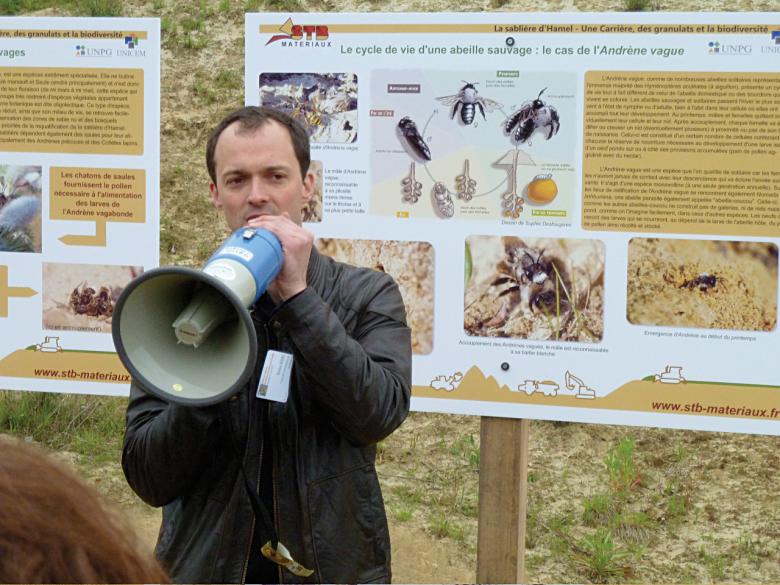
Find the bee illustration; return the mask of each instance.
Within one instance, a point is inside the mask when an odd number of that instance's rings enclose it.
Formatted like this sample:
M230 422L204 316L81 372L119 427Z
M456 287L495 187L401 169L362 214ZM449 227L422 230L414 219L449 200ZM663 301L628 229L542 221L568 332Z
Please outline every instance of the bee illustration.
M501 104L493 100L480 96L476 88L477 83L471 83L463 81L464 85L457 94L435 98L446 106L452 106L451 119L454 119L460 107L460 117L464 125L470 125L474 120L477 107L486 121L485 111L490 112L503 106Z
M497 314L484 324L488 327L499 326L506 322L514 309L537 311L549 314L561 309L568 312L568 301L560 290L556 290L556 278L568 287L568 276L562 262L544 257L544 250L538 251L525 245L523 241L515 237L504 237L503 242L506 255L496 268L500 275L490 283L491 287L504 287L498 295L502 302Z
M540 98L547 88L543 88L539 93L536 99L526 102L504 122L504 132L508 134L513 133L513 139L518 145L527 141L531 145L530 138L537 130L544 132L546 140L551 139L558 131L560 127L559 115L554 107L548 105Z
M407 116L401 119L397 125L397 132L399 139L407 152L412 158L416 159L420 162L428 162L432 160L430 150L428 146L418 130L417 126L413 120Z

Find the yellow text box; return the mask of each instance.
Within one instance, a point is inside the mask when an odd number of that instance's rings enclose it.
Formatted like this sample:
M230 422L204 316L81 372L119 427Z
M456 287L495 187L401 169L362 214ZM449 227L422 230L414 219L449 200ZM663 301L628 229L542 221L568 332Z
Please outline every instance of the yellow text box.
M141 223L145 221L146 183L145 171L137 169L113 169L58 167L52 167L50 173L50 219L55 220L84 220Z
M143 154L144 123L144 71L140 69L105 69L0 67L0 151L138 155Z

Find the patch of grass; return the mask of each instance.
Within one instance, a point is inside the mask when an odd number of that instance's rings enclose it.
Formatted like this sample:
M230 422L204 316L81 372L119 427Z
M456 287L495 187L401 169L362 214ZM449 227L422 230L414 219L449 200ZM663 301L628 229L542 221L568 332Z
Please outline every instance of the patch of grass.
M631 573L630 560L631 554L615 543L610 531L602 528L597 530L595 534L583 537L578 543L576 559L576 563L587 575L589 579L599 583L604 583L613 578L626 576Z
M688 507L688 498L682 494L671 494L666 501L666 518L670 521L679 521L686 514Z
M217 92L213 89L211 84L206 81L200 76L196 75L195 79L189 88L196 97L206 104L212 104L216 102L218 98Z
M705 566L710 577L713 581L718 582L725 580L726 572L727 560L724 556L713 554L712 555L707 552L704 545L701 545L699 550L698 557L702 564Z
M412 518L414 513L414 509L409 507L404 507L403 506L393 509L392 514L394 519L399 522L404 523L410 521Z
M193 34L193 33L188 31L183 34L181 44L185 49L198 50L205 48L208 44L208 39L206 36Z
M264 5L265 11L286 12L305 12L306 10L305 6L297 0L265 0Z
M615 536L625 543L636 545L647 542L652 536L654 531L657 527L657 523L644 512L631 512L618 514L613 517L610 522L610 528Z
M582 517L584 525L594 527L598 525L603 525L609 523L610 519L615 515L618 505L610 494L596 494L585 499Z
M38 442L50 449L72 451L93 462L118 461L124 429L124 416L127 403L127 398L30 392L4 391L0 391L0 431Z
M229 90L243 89L243 81L239 73L233 70L227 69L223 69L218 71L214 78L214 84L218 89Z
M479 443L474 434L469 434L460 437L450 446L450 454L465 462L472 470L479 472L480 456L480 448Z
M631 489L637 486L640 478L636 465L634 454L635 442L630 438L623 438L607 455L604 462L608 472L611 487L619 494L625 495Z
M650 10L652 9L651 0L623 0L624 11L634 12Z
M76 9L80 14L93 17L117 17L122 15L123 11L123 3L119 0L76 0Z
M429 524L428 529L433 536L440 538L450 538L459 542L465 542L465 534L464 529L454 522L447 514L441 513L437 513Z

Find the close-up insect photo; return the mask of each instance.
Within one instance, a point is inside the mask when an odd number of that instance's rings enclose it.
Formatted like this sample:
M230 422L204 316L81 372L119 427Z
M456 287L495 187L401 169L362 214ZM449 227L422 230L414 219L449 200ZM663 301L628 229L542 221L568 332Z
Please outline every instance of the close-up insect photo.
M464 330L471 336L543 340L591 342L601 341L603 334L604 264L605 258L604 245L601 241L553 238L521 238L513 236L471 236L466 239Z
M768 331L775 328L777 319L778 258L777 245L770 243L754 242L643 238L633 238L628 245L627 318L632 324L739 330Z
M43 325L45 329L111 333L111 322L116 302L127 284L134 278L142 273L142 267L134 266L106 266L83 264L43 263Z

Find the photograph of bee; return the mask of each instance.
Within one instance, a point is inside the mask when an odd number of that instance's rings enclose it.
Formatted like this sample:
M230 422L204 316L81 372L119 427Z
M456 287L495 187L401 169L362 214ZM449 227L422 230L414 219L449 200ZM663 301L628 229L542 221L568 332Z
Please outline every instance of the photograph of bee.
M112 316L115 304L124 288L130 281L143 272L143 268L135 266L110 266L81 264L43 263L43 293L42 297L43 313L43 328L50 330L65 330L110 333Z
M317 223L322 221L323 199L323 168L322 161L316 160L312 160L310 164L310 169L314 176L314 191L310 200L303 205L302 212L302 221L309 223Z
M319 239L314 243L319 251L339 261L388 273L394 278L398 285L406 308L407 321L412 333L412 352L417 355L430 354L433 348L434 280L434 248L429 242L410 241L335 239Z
M259 99L260 105L280 110L292 116L306 129L312 142L321 143L351 143L357 140L358 119L357 110L358 80L356 75L351 73L260 73L259 78Z
M769 331L775 328L777 320L778 250L776 244L757 242L640 238L633 238L628 245L627 318L631 324L738 330Z
M466 238L464 267L465 287L464 312L464 330L470 336L559 341L598 342L603 338L603 313L605 248L603 242L597 240L550 238L521 238L513 236L473 236Z
M0 165L0 252L41 252L41 209L42 167L33 165Z

